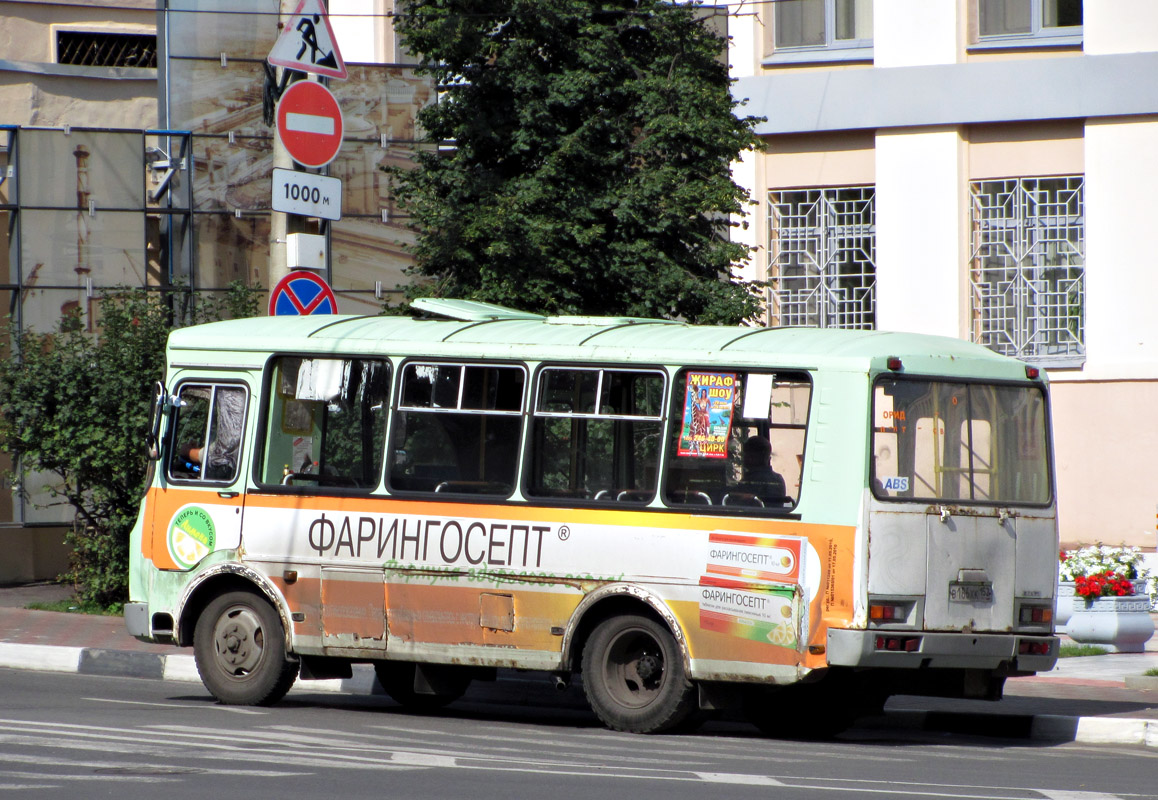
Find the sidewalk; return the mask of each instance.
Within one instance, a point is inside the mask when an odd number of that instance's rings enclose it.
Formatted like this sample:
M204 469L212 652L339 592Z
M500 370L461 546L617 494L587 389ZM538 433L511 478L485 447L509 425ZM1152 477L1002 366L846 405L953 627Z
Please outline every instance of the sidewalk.
M1158 668L1158 633L1147 644L1147 652L1061 659L1051 673L1007 680L1004 699L996 702L903 696L891 698L883 715L864 724L1038 740L1158 746L1158 678L1141 678L1147 669ZM0 587L0 667L34 669L112 676L199 681L190 648L142 643L129 636L121 618L27 610L22 606L33 601L49 602L70 597L68 589L51 583L16 587ZM355 665L353 679L297 682L294 693L340 692L371 693L378 689L369 665ZM553 695L544 691L548 703Z

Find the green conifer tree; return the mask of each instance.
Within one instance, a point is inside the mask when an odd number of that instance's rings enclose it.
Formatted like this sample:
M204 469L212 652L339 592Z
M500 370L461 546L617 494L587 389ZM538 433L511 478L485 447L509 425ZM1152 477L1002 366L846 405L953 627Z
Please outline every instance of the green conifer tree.
M731 178L730 164L756 143L753 117L737 118L726 63L726 43L692 6L649 0L411 0L394 21L406 47L422 56L420 72L432 76L441 89L440 101L421 111L420 126L443 147L420 153L418 169L393 171L396 196L418 231L415 273L428 279L421 293L476 299L542 312L685 318L692 322L736 324L759 309L755 287L735 280L730 269L747 258L749 248L729 240L729 215L741 211L749 197Z

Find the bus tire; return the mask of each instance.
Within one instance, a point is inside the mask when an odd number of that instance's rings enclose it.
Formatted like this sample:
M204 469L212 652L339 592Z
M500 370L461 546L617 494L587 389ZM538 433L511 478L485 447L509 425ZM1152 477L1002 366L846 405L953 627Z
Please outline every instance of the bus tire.
M408 710L424 712L437 710L459 699L469 688L471 678L464 668L442 667L435 665L423 666L424 675L435 680L433 693L417 692L415 686L417 665L409 662L381 661L375 663L374 668L379 682L389 697Z
M688 678L680 651L673 636L664 625L648 617L624 614L605 620L594 631L583 651L582 670L584 688L590 706L602 722L613 730L641 733L660 733L677 729L696 708L696 695Z
M264 598L248 591L233 591L221 595L209 603L198 619L194 633L194 656L204 686L222 703L232 705L272 705L285 696L298 675L299 662L286 657L284 629L276 611Z

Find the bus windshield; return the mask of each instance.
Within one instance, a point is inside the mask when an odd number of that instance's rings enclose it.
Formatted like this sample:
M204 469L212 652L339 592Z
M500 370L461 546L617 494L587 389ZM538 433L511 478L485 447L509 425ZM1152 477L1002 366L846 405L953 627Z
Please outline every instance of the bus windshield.
M880 499L1048 505L1051 496L1044 392L1039 386L966 383L889 376L877 379L873 399L873 492Z

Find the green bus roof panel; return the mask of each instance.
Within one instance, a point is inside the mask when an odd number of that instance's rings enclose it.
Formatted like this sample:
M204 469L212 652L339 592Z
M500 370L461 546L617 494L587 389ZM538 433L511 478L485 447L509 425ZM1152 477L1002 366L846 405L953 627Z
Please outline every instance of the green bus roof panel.
M681 323L647 324L643 321L626 324L609 318L599 323L589 317L579 324L550 323L542 316L512 312L512 317L491 317L486 314L467 320L434 317L329 315L292 317L267 317L212 323L173 331L169 341L172 360L202 362L209 356L179 354L197 351L218 353L212 358L249 363L252 353L284 352L353 353L440 358L498 358L537 362L584 362L705 365L730 363L774 369L826 368L848 370L883 370L888 356L901 358L904 372L912 374L965 374L1010 380L1025 380L1025 364L964 340L921 334L859 330L698 326Z

